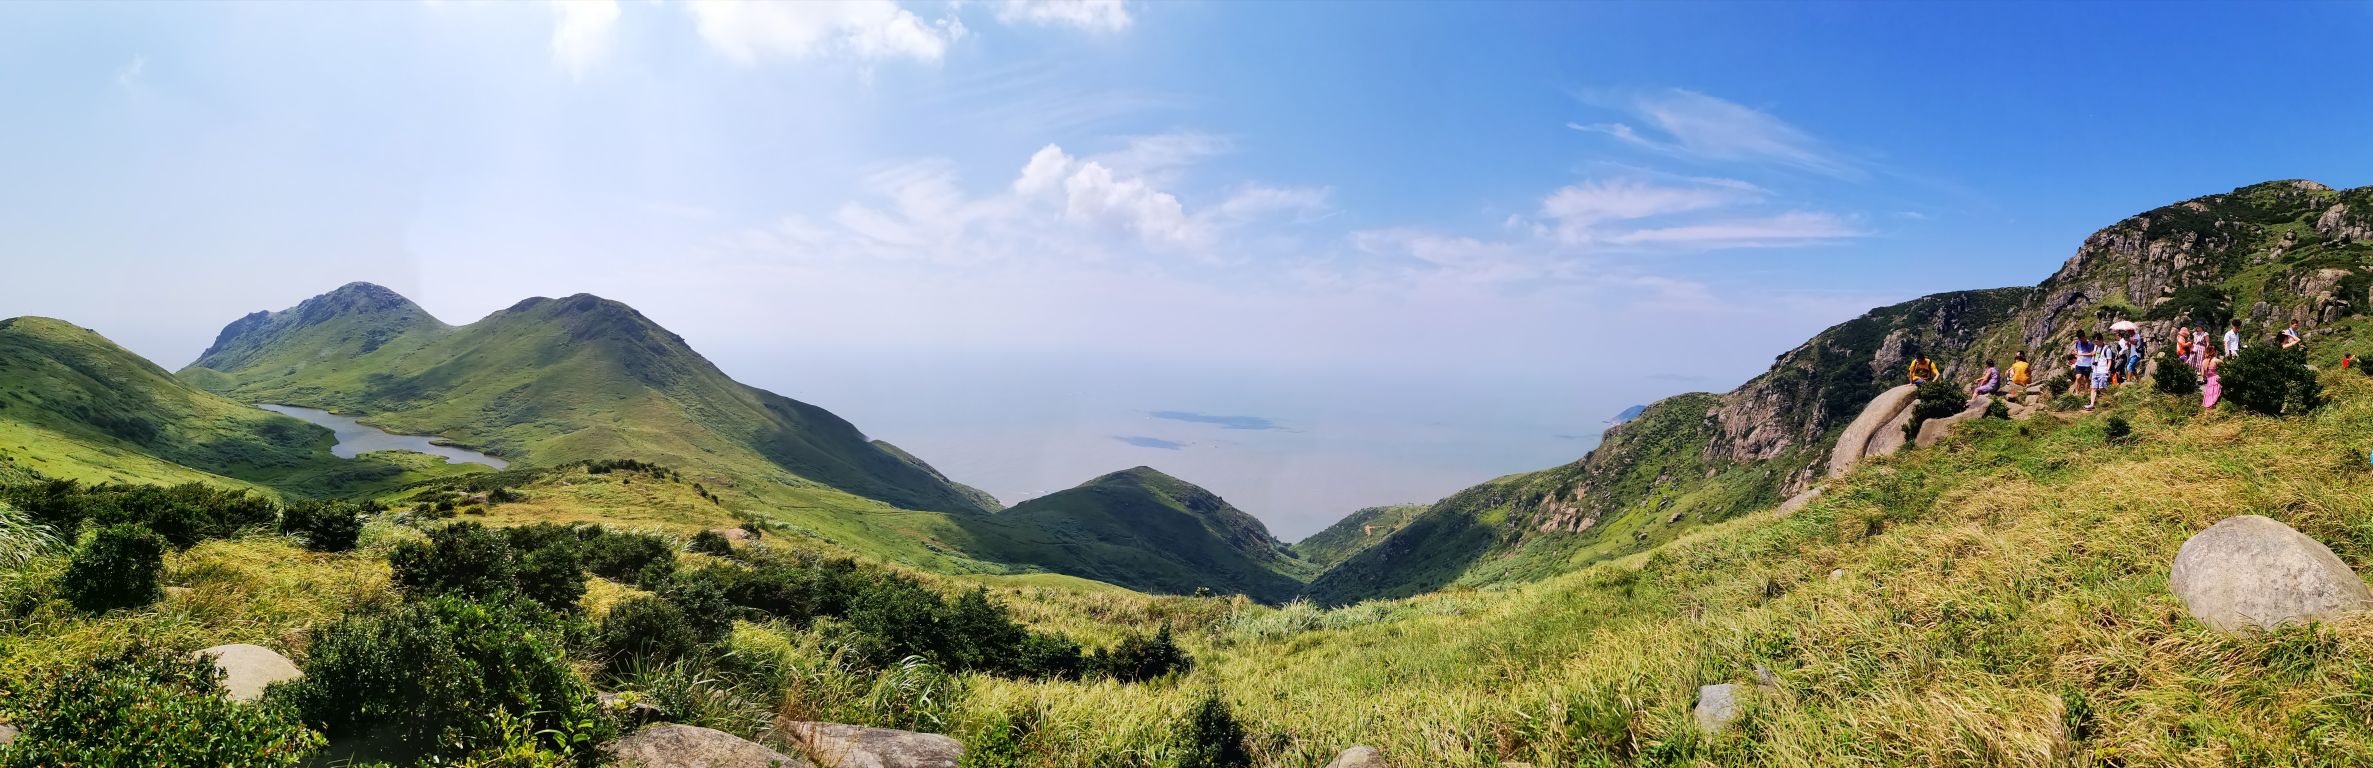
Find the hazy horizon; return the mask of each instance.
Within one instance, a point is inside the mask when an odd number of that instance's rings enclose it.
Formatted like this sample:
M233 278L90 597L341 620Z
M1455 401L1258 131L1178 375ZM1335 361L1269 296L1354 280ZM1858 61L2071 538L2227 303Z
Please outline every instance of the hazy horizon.
M1812 334L1871 308L1945 290L2035 284L2098 228L2159 205L2272 179L2308 178L2341 187L2373 183L2373 146L2345 138L2373 106L2343 97L2373 19L2367 5L2214 6L1729 5L1721 14L1665 4L1282 5L1102 2L613 3L548 4L0 5L0 95L19 119L0 123L1 316L49 315L95 329L169 369L187 365L228 321L361 280L389 286L456 325L534 295L597 294L636 306L743 382L824 407L1009 503L1143 463L1212 489L1292 541L1364 505L1429 501L1488 478L1577 460L1621 409L1685 391L1727 391Z

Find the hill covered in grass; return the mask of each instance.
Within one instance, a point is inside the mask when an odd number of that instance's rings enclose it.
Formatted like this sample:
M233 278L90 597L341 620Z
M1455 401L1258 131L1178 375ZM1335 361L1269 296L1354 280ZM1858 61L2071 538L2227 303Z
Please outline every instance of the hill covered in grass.
M470 465L452 465L418 454L380 452L345 461L329 454L334 438L327 429L234 402L187 385L163 369L87 329L49 318L22 317L0 321L0 450L17 469L54 477L88 480L169 483L196 481L312 496L345 495L395 487L439 475L478 471Z
M1293 544L1292 548L1296 555L1322 569L1331 567L1406 526L1427 505L1410 504L1364 508L1356 511L1319 532Z
M467 326L447 326L386 288L357 282L284 311L246 316L225 329L214 346L181 373L184 379L238 400L305 406L364 416L372 423L399 432L433 434L531 465L629 456L767 481L817 485L902 508L946 512L986 512L981 493L955 484L911 457L876 445L846 421L818 407L736 383L684 342L628 306L590 295L527 299Z
M1145 466L1100 476L1080 486L1026 501L994 516L960 521L974 537L974 550L987 557L1156 593L1186 594L1205 589L1218 594L1241 593L1263 601L1283 601L1296 595L1315 568L1296 557L1291 549L1271 536L1263 524L1209 491Z
M1314 582L1308 594L1330 603L1415 594L1449 585L1486 585L1548 577L1606 558L1637 552L1697 527L1775 504L1821 483L1838 434L1876 394L1905 381L1905 366L1917 353L1932 356L1949 380L1972 380L1990 359L2004 365L2022 350L2037 364L2037 381L2049 381L2066 370L2062 352L2079 331L2103 332L2111 320L2135 319L2148 340L2164 345L2175 327L2243 320L2252 343L2266 343L2278 328L2296 321L2312 335L2347 337L2373 313L2373 188L2337 190L2309 181L2275 181L2169 205L2125 219L2088 237L2061 269L2036 286L1949 292L1876 309L1826 330L1777 358L1770 369L1726 394L1684 394L1653 404L1634 420L1612 428L1603 444L1576 464L1496 480L1439 501L1395 535L1347 559Z

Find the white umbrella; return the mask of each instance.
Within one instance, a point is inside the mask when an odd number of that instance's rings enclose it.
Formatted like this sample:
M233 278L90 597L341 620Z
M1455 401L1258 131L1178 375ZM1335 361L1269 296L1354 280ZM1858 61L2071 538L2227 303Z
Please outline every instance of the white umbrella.
M2137 324L2131 321L2122 320L2111 324L2110 329L2115 332L2133 331L2138 330Z

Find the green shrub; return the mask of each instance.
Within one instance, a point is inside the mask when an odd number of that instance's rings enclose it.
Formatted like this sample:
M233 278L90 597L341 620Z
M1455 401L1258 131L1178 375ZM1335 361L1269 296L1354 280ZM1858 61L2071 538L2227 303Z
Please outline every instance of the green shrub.
M2004 398L2000 397L1989 398L1989 402L1984 414L1984 418L2000 420L2010 420L2011 412Z
M2170 350L2161 355L2153 375L2153 384L2156 391L2163 394L2182 396L2196 395L2200 393L2201 383L2199 374L2189 363Z
M312 633L300 680L274 687L267 698L294 706L307 723L336 739L362 744L373 757L404 763L437 758L458 758L505 743L510 738L499 724L504 717L523 722L547 750L571 754L580 765L593 766L600 759L594 745L603 730L590 687L572 671L553 632L525 619L521 610L488 606L451 597L438 597L424 602L408 603L389 613L352 615Z
M2052 399L2049 405L2050 409L2056 412L2064 412L2077 410L2082 408L2087 404L2084 396L2072 393L2066 393Z
M2318 407L2322 401L2321 388L2308 364L2303 346L2285 349L2270 344L2245 348L2241 353L2221 361L2219 367L2223 398L2246 410L2266 415L2300 414Z
M1248 768L1253 763L1245 742L1245 731L1217 690L1210 690L1204 695L1173 736L1178 768Z
M547 547L530 551L518 556L514 580L521 595L551 610L563 612L576 611L587 589L587 577L573 547Z
M108 484L87 487L70 480L54 480L0 488L0 498L28 514L35 521L69 534L86 520L100 525L137 524L158 534L177 547L188 547L206 539L233 536L250 529L268 527L278 519L279 509L270 500L241 491L225 490L198 483L171 486Z
M283 533L295 536L304 541L307 548L315 551L334 552L350 550L355 546L363 527L360 508L344 502L301 502L285 509L282 513L279 528Z
M430 532L426 541L407 541L397 544L388 554L394 582L408 594L418 597L453 595L482 600L505 594L514 588L515 565L511 549L503 536L475 522L463 522L444 526Z
M1918 386L1915 392L1915 402L1912 408L1912 415L1903 428L1907 442L1916 437L1922 424L1929 419L1951 416L1963 410L1968 405L1970 397L1957 386L1941 381L1934 381Z
M2131 423L2122 415L2112 415L2107 418L2104 428L2105 437L2110 443L2121 444L2131 441L2133 430Z
M1093 655L1086 664L1091 671L1125 682L1142 682L1192 670L1193 658L1175 643L1170 629L1166 623L1153 636L1131 635L1109 649Z
M721 534L712 530L704 530L694 535L688 547L690 552L728 558L733 553L731 541Z
M80 610L97 613L117 608L140 607L155 601L160 595L158 580L167 543L162 537L138 525L120 524L101 529L72 558L60 581L61 594Z
M676 554L673 546L665 539L656 535L608 531L595 526L583 530L580 552L585 566L594 573L610 580L649 588L659 585L674 571Z
M608 669L615 674L660 666L693 656L703 645L702 640L681 608L669 601L653 596L637 596L615 605L601 620L598 631L600 644L606 654Z
M226 698L218 684L219 672L211 661L138 646L86 663L37 676L12 703L19 710L14 723L23 730L13 747L0 748L0 768L30 768L56 766L154 766L160 768L215 768L219 766L295 766L322 743L321 737L305 729L286 707L242 705Z

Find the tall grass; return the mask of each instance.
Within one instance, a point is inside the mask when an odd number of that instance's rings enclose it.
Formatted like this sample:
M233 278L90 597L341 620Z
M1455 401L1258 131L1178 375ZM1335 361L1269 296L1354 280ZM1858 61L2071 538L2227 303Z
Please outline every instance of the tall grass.
M0 501L0 568L17 569L35 558L55 551L59 545L59 538L49 527L35 522L19 511Z

